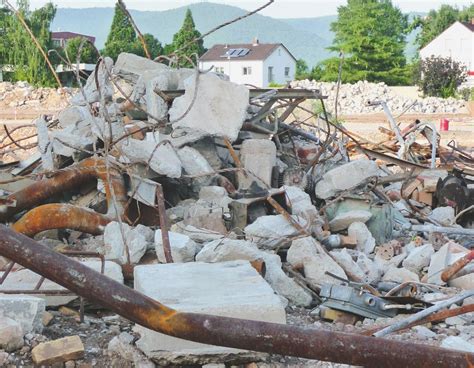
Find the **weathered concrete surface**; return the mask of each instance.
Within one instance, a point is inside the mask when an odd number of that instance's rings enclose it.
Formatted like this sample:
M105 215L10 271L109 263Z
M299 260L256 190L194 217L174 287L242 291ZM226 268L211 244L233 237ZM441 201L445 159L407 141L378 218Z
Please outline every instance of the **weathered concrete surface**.
M338 193L355 187L359 185L367 179L373 176L378 176L379 172L377 164L373 161L361 159L337 167L325 173L320 181L316 184L315 191L316 197L323 199L327 199L334 196Z
M355 210L351 211L345 212L337 216L329 222L329 226L333 232L341 231L347 229L352 223L360 222L364 223L368 221L372 216L371 212L363 210Z
M3 349L9 352L13 351L22 347L24 343L23 337L24 333L22 329L20 324L14 320L8 317L0 316L0 349Z
M180 127L189 128L193 130L204 132L212 136L227 137L232 141L236 139L245 119L249 96L249 91L247 87L222 80L218 76L209 73L200 75L196 86L196 76L190 76L184 81L185 91L184 95L175 99L169 113L171 121L177 120L187 111L190 105L189 112L180 120L173 124L174 127ZM195 93L197 86L197 91L194 104L191 106Z
M40 279L41 276L27 269L23 269L11 273L0 287L0 294L2 290L33 290ZM115 262L106 261L105 264L104 274L109 277L121 283L124 281L121 267ZM78 297L76 296L62 296L40 295L36 295L36 296L45 300L47 306L57 306L66 304ZM40 290L66 290L65 288L49 280L45 280ZM101 261L91 260L80 262L98 272L101 272ZM0 277L4 273L0 272Z
M266 185L270 187L271 185L272 172L273 168L276 164L276 147L272 140L264 139L247 139L242 142L240 153L240 160L244 169L246 169L247 176L242 172L238 172L237 176L239 185L239 189L244 189L249 187L254 180L258 183L262 182Z
M191 238L186 235L181 234L172 232L168 232L172 258L174 263L193 262L197 251L197 245ZM157 230L155 233L155 249L158 261L162 263L166 263L163 247L162 236L161 230Z
M0 316L8 317L19 323L22 329L25 334L30 332L41 333L43 328L42 317L45 310L45 299L27 295L0 295Z
M278 323L286 323L285 311L279 297L275 295L270 287L247 261L233 261L213 264L199 262L191 263L137 266L134 271L135 280L134 285L136 290L171 307L184 312L190 312L249 319ZM152 331L137 325L135 329L142 337L136 345L148 356L157 363L161 365L172 364L178 365L193 364L202 364L214 362L226 362L247 358L254 362L256 353L222 347L200 344L171 337Z
M110 222L105 228L104 233L104 237L105 259L117 261L121 264L125 264L128 263L127 250L127 246L131 265L132 264L137 264L145 253L148 247L148 242L144 234L137 228L132 228L127 223Z

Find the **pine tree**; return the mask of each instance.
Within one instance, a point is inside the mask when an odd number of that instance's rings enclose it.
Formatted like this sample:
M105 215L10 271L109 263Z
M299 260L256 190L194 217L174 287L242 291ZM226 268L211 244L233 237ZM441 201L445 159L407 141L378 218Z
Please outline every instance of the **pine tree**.
M106 41L104 50L102 52L103 56L108 56L115 60L121 52L125 52L136 53L137 51L136 35L132 25L128 18L116 3L114 16L110 31Z
M196 61L195 55L200 56L205 52L202 39L196 42L191 42L195 39L201 36L201 33L196 29L192 14L190 9L187 9L183 24L180 30L173 36L172 49L175 51L179 61L179 66L184 67L191 67L192 65L184 56L191 58L195 63ZM189 46L184 47L185 45Z

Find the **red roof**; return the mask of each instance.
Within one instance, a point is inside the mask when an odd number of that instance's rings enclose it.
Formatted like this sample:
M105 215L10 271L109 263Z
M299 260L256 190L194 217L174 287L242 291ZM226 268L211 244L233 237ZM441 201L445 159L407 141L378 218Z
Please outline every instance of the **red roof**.
M78 37L83 37L88 39L91 43L95 43L95 37L81 34L72 32L66 32L68 31L64 32L52 32L51 35L52 39L56 39L60 40L61 39L66 40Z
M283 44L279 43L275 44L265 44L259 43L257 44L217 44L212 47L204 54L200 57L200 61L219 61L228 59L224 56L230 49L246 49L249 51L246 54L235 58L231 58L231 60L239 61L244 60L265 60L277 47L282 46L287 50L291 57L295 59L294 57Z
M461 23L473 32L474 32L474 24L471 22L461 22Z

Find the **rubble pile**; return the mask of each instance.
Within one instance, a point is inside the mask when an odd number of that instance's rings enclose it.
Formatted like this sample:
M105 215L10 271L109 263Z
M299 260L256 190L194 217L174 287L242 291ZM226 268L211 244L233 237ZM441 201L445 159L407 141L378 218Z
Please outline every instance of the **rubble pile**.
M14 108L22 110L58 110L66 107L69 103L69 96L76 90L68 87L55 89L45 87L39 88L31 86L26 82L21 81L16 83L6 82L0 82L0 109L8 109Z
M319 330L352 332L354 340L363 336L388 336L384 343L395 343L408 333L413 340L456 350L436 352L462 358L460 351L474 353L473 307L474 285L473 263L473 190L474 158L459 148L455 151L439 146L437 133L418 121L401 131L397 126L386 130L387 140L377 143L353 136L340 125L327 121L327 131L304 129L290 115L306 97L325 101L325 85L320 91L295 89L255 90L229 82L222 75L190 69L177 69L123 52L115 62L105 57L84 86L58 115L37 118L38 153L23 162L2 168L0 220L16 232L35 239L17 238L5 227L0 227L0 253L1 257L0 308L0 358L11 363L30 359L36 364L63 364L73 367L95 355L118 357L137 366L236 364L279 361L275 356L247 350L244 339L225 339L249 331L238 323L275 323L263 334L271 336L277 325L313 324ZM52 334L49 325L54 316L54 327L60 330L63 317L78 319L79 328L95 326L110 337L93 355L86 340L89 332ZM138 323L119 324L120 316L95 311L101 299L110 309ZM195 336L185 325L205 315L204 331ZM357 101L361 93L344 89L340 98ZM144 305L153 301L157 313L150 317ZM80 261L54 257L50 249ZM325 354L325 359L337 361L342 358ZM54 282L39 275L52 275Z
M382 106L370 106L366 102L384 100L394 113L400 113L405 111L408 113L424 113L428 114L451 113L465 113L466 101L453 98L444 99L435 97L417 98L417 99L401 96L393 92L390 87L383 83L373 83L365 81L360 81L353 84L341 84L338 99L339 112L344 115L377 113L378 112L384 112ZM311 80L292 81L291 86L293 88L314 89L318 90L324 95L328 96L327 107L331 113L334 108L337 91L337 83L333 82L322 82Z

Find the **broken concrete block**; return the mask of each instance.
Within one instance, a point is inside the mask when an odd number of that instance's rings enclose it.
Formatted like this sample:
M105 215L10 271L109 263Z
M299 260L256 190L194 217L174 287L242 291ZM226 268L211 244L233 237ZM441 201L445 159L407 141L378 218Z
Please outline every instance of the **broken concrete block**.
M138 230L131 227L125 223L112 222L107 224L104 231L104 240L105 258L108 260L115 260L122 264L128 263L128 258L126 252L127 246L131 265L132 264L137 264L146 252L148 243L144 235Z
M70 336L55 340L38 344L37 346L32 349L31 353L33 362L37 365L52 365L58 363L63 363L67 361L81 359L84 355L84 346L79 336L75 335L76 336Z
M424 326L416 326L411 329L415 330L417 335L427 339L429 339L433 338L437 336L437 334L426 327Z
M90 112L89 107L85 106L69 106L59 112L58 117L59 122L61 127L65 128L69 126L79 127L82 126L89 126L92 122L92 116Z
M442 226L451 226L455 221L454 222L455 216L455 211L453 207L452 207L446 206L448 207L438 207L434 209L428 217L433 220L440 224Z
M40 279L41 276L28 269L22 269L10 273L2 285L0 285L0 293L4 290L34 290ZM57 306L66 304L78 298L74 295L67 296L46 295L38 294L37 297L45 300L47 306ZM118 282L123 283L123 276L121 267L115 262L106 261L105 263L104 274ZM46 279L41 286L40 290L66 290L65 288L51 281ZM88 267L89 267L97 272L101 272L102 262L98 260L89 260L80 262Z
M130 363L135 367L144 368L155 368L155 364L148 360L143 354L133 343L135 337L128 333L123 332L119 335L114 337L109 343L107 348L109 356L111 354L118 355L122 359Z
M343 248L344 249L329 251L332 257L344 271L347 275L353 275L356 279L365 281L366 274L364 272L352 258L352 256L348 253L347 249Z
M291 237L299 234L299 231L282 215L271 215L269 216L261 216L251 224L245 227L244 231L245 233L246 239L254 243L263 248L274 249L283 244L287 244L291 242ZM291 217L304 228L308 228L308 223L303 218L296 216Z
M114 74L118 74L123 78L127 80L132 82L136 82L140 76L146 71L152 70L155 71L160 72L168 70L168 66L164 64L158 63L152 60L139 56L135 54L127 53L120 53L113 69Z
M372 213L368 211L362 210L356 210L352 211L348 211L338 215L329 222L329 226L333 232L340 231L347 229L352 223L359 222L364 223L368 221L372 217Z
M431 258L428 270L428 283L431 283L439 285L445 285L446 283L441 280L441 275L445 268L464 256L468 252L467 249L453 242L449 242L444 245L435 253L431 257Z
M239 132L246 117L246 112L249 100L249 91L247 87L229 82L225 81L214 75L209 73L199 75L198 79L193 75L184 80L185 91L184 95L175 99L169 113L171 122L181 117L183 118L172 125L175 127L181 127L190 128L194 130L204 132L212 136L226 137L233 141L237 139Z
M187 146L182 148L178 151L178 155L182 163L184 169L188 175L196 176L206 174L214 173L214 171L210 165L204 157L195 149Z
M313 258L309 261L305 263L304 269L304 273L306 278L310 284L315 287L319 287L323 284L340 284L341 281L330 276L325 273L329 272L344 279L348 279L343 269L331 258L322 254L318 254L317 256Z
M285 190L286 197L286 201L289 208L291 208L291 213L298 216L302 217L308 221L311 225L311 229L312 233L318 233L322 230L322 226L324 222L315 206L312 204L310 196L306 192L299 188L294 186L284 186L281 188Z
M206 244L196 257L196 261L201 262L220 262L238 260L245 260L252 261L261 259L265 262L266 268L265 279L278 294L288 299L292 305L303 306L309 306L312 301L312 297L297 284L294 280L290 278L283 272L281 260L278 255L273 254L259 250L255 244L244 240L221 239Z
M85 128L79 129L74 126L69 126L61 130L50 132L50 139L52 143L52 149L55 154L67 157L73 157L74 154L83 150L91 150L94 144L97 140L96 137L91 134L89 128Z
M197 246L195 242L187 236L182 234L172 232L168 232L170 244L172 258L174 263L193 262L195 255L197 251ZM155 235L155 247L156 253L158 260L162 263L166 263L163 247L162 236L161 230L156 230Z
M392 267L385 273L382 279L384 281L389 281L398 283L402 283L410 281L414 281L419 282L419 278L417 274L407 269L403 268L398 268Z
M336 195L337 193L356 187L361 184L366 180L371 177L379 175L379 170L377 164L373 161L364 159L360 159L337 167L325 173L320 181L316 184L315 189L316 198L327 199Z
M286 319L284 307L279 297L275 295L272 289L246 260L218 263L206 263L196 262L190 263L137 266L134 271L134 285L136 290L174 309L186 312L204 313L214 315L263 321L277 323L285 323ZM175 365L202 364L219 362L223 363L232 362L236 357L254 359L256 353L223 347L207 345L188 341L164 335L137 325L135 329L141 337L136 344L144 353L156 363L162 365Z
M474 345L457 336L449 336L443 340L440 346L443 348L457 350L472 353L474 353Z
M265 139L247 139L242 142L240 153L240 159L242 166L246 171L247 175L239 171L237 176L239 185L239 189L247 189L254 181L261 185L262 181L264 185L271 187L272 181L272 174L273 168L276 164L276 147L272 140Z
M100 97L96 83L96 76L102 97L105 101L110 101L114 92L114 86L110 79L109 74L112 74L113 60L109 57L105 57L101 63L97 66L95 71L90 74L83 88L84 93L79 92L71 98L72 105L85 106L96 102L100 102Z
M356 249L367 254L371 254L374 250L376 242L370 231L367 227L364 222L353 222L348 229L348 235L356 239L357 245Z
M43 328L42 317L45 312L45 303L44 299L26 295L0 295L0 315L14 320L21 325L22 330L25 334L33 332L40 334Z
M357 260L356 262L359 268L364 272L365 276L365 281L368 283L376 283L380 280L385 269L375 262L368 258L366 254L362 252L357 252Z
M180 178L182 171L181 161L173 147L168 142L158 142L152 139L141 140L131 139L124 140L121 146L121 149L124 155L133 163L138 163L148 164L153 171L159 174L172 178Z
M193 205L185 209L184 214L184 223L198 228L204 229L223 234L228 233L223 220L224 209L220 207L217 207L203 201L198 201Z
M55 169L54 162L54 158L52 152L52 148L51 141L47 124L46 119L42 116L35 120L37 132L38 150L41 155L41 159L43 170L51 171Z
M466 290L470 290L474 289L474 273L472 273L457 277L452 279L448 281L449 286L458 288Z
M431 244L426 244L419 247L414 248L408 255L402 263L403 267L413 272L418 273L425 267L429 266L431 258L435 251Z
M0 316L0 349L3 349L9 352L11 352L24 346L24 342L23 338L24 334L20 324L14 320L8 317Z
M298 269L303 269L305 262L307 262L318 255L319 251L316 245L317 243L310 238L301 238L293 241L290 247L287 252L287 261L293 268Z
M187 225L182 221L171 226L170 230L177 233L183 234L189 236L193 240L198 243L204 243L212 241L223 238L224 234L213 231L207 229L197 228L191 225Z

